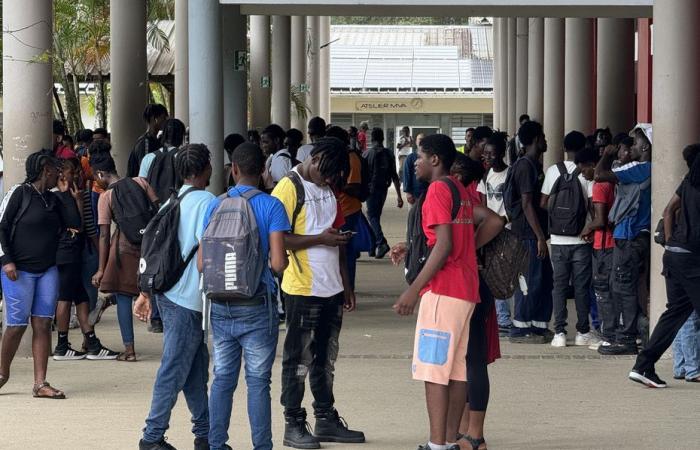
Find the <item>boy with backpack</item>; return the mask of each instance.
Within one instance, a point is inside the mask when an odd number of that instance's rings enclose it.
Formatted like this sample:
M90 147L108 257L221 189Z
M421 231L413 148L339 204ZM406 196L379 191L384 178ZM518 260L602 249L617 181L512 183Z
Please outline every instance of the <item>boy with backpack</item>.
M328 137L316 140L308 157L279 182L272 194L283 203L292 231L285 236L285 246L290 254L290 263L284 273L282 288L285 295L287 332L284 345L283 355L281 403L284 407L285 423L284 445L296 448L320 448L319 442L361 443L365 440L363 432L350 430L334 407L333 384L333 368L338 355L338 340L342 324L343 310L352 311L355 307L355 296L350 284L346 266L345 247L352 234L339 232L345 221L333 191L341 189L350 170L346 145L337 138ZM313 435L306 420L306 412L302 405L307 374L315 400L313 404L316 422Z
M269 173L274 184L278 183L291 169L291 168L299 163L290 153L288 149L284 148L284 144L286 137L286 133L279 125L271 124L264 129L261 135L261 147L264 153L268 158L266 164L266 169Z
M168 112L166 107L161 104L148 104L145 108L143 114L143 119L147 126L146 132L138 138L130 154L127 167L127 177L135 177L138 175L142 159L148 154L160 149L160 143L158 139L158 134L162 129L163 124L168 118ZM97 134L97 129L94 133Z
M174 159L178 149L184 142L185 138L186 128L183 122L178 119L167 119L163 127L162 145L160 149L145 155L141 163L138 176L147 179L150 185L158 195L160 203L163 204L169 199L172 193L180 188L182 181L179 177L175 168L175 164Z
M541 191L540 207L548 211L553 275L553 289L552 293L555 334L550 344L555 347L563 347L567 346L566 331L568 313L566 304L569 282L573 279L577 316L575 346L588 346L596 343L599 339L590 330L589 316L590 310L590 291L592 267L592 247L581 234L589 217L588 206L592 193L593 182L585 177L574 160L580 160L579 155L585 152L586 138L581 132L572 131L565 136L563 143L567 159L554 165L547 169ZM592 149L583 161L590 169L596 162Z
M467 396L467 376L466 357L470 331L470 319L479 300L479 284L476 250L495 237L503 228L503 221L487 208L473 203L467 190L456 178L448 176L457 151L452 140L447 136L438 134L425 137L419 150L416 171L418 178L430 183L427 193L413 208L414 222L409 223L409 248L392 252L392 260L401 259L400 253L407 254L407 279L412 282L393 307L399 315L411 315L420 299L412 365L413 378L425 382L426 400L430 423L430 441L419 450L458 450L457 435Z
M514 233L518 236L529 252L528 271L525 285L515 292L514 301L513 327L510 332L510 341L516 343L525 343L540 344L551 340L553 336L547 327L552 313L552 267L548 256L547 237L547 212L540 207L540 197L543 175L539 161L541 156L547 149L547 144L541 123L530 121L522 123L517 135L520 143L524 148L524 154L513 163L508 171L503 192L504 205Z
M205 190L212 172L209 149L201 144L191 144L178 150L175 165L178 175L185 182L176 195L164 205L145 231L140 264L140 295L134 306L134 313L141 321L148 321L152 298L157 303L164 324L163 349L161 364L156 376L150 410L139 446L139 450L166 450L175 448L165 441L164 435L169 426L171 412L181 391L183 392L192 417L195 450L208 450L209 416L207 390L209 355L202 326L203 318L199 277L195 257L204 228L205 213L214 196Z
M253 447L257 449L272 449L270 384L278 337L278 321L276 311L274 273L281 273L288 264L284 246L284 235L290 228L284 207L277 199L257 190L265 162L262 150L254 143L243 143L232 152L232 172L236 185L225 194L211 201L204 218L206 230L202 242L201 254L205 293L211 301L211 319L214 359L214 378L211 386L209 446L214 450L231 449L227 444L233 395L238 383L241 360L245 359L245 371L248 390L249 415ZM237 264L237 254L245 255L244 264ZM244 225L239 227L231 226L235 220Z

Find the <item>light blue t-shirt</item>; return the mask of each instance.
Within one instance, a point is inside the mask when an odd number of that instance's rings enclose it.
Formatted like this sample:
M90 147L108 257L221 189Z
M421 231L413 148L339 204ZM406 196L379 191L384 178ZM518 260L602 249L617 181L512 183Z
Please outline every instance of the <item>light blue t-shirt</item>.
M651 184L645 189L641 189L638 209L636 214L623 219L615 226L613 237L620 240L634 240L643 230L650 231L651 227ZM613 170L620 184L641 184L648 180L651 176L651 162L636 162L636 161L624 165Z
M156 156L156 152L162 152L164 148L160 148L160 149L145 155L140 164L138 176L144 178L148 178L148 173L151 167ZM167 146L167 152L172 150L176 147Z
M179 241L183 258L187 257L195 245L201 240L204 230L204 220L207 209L212 200L216 198L212 193L204 190L197 190L190 193L181 200L180 207L181 211L178 232ZM202 303L199 279L200 275L197 266L197 259L196 255L188 265L179 281L168 291L164 294L169 300L178 305L188 309L202 312ZM178 196L193 186L185 185L180 188ZM167 205L167 201L163 206Z
M269 261L270 246L269 235L274 232L286 232L291 230L288 217L285 209L282 203L276 198L264 193L261 193L250 199L250 205L255 216L260 237L261 253L265 260ZM204 217L204 230L208 225L214 210L221 204L221 199L217 197L211 201ZM263 273L263 278L262 282L266 285L268 292L273 292L275 288L275 283L272 272L268 267ZM232 197L236 197L254 188L250 186L238 185L228 189L228 196Z

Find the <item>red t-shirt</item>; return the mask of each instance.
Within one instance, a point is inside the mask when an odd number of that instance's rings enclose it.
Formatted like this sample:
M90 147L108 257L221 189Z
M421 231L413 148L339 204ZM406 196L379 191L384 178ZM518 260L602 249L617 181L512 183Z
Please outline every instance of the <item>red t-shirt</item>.
M436 242L436 235L434 229L437 225L452 223L452 250L444 265L440 270L429 282L423 290L425 292L429 290L436 294L452 297L475 303L479 303L479 286L474 235L472 202L466 188L456 180L451 178L460 191L461 205L457 218L452 222L452 194L450 188L445 182L438 181L430 183L422 209L422 226L427 239L428 246L433 247Z
M612 183L606 182L600 183L596 182L593 187L592 194L592 203L604 203L606 214L608 214L612 207L615 199L615 187ZM594 238L593 247L595 250L608 249L614 248L614 243L613 234L614 228L608 223L605 228L599 229L594 231Z
M366 132L362 131L358 131L358 143L361 151L363 152L367 150L367 137Z

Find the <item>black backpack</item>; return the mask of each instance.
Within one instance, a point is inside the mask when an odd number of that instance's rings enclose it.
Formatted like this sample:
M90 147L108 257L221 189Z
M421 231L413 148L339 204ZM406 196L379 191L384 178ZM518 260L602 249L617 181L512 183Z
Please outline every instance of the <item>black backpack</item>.
M559 171L560 175L554 184L551 191L548 204L549 220L549 230L551 234L565 236L579 236L585 225L587 213L587 203L579 178L580 171L577 167L573 173L569 174L564 162L559 162L556 166Z
M154 153L155 157L152 162L147 175L147 179L149 184L158 196L160 203L163 204L170 198L173 192L177 192L182 182L175 169L175 161L177 149L173 149L169 151L164 148L162 151L158 151Z
M278 157L279 156L289 159L291 162L292 168L300 164L300 161L293 157L288 153L279 153Z
M407 252L405 260L406 273L405 278L409 284L414 281L422 269L430 254L430 249L427 244L427 238L423 232L422 223L422 206L425 200L426 194L423 194L410 210L408 218L407 241ZM447 176L436 181L447 184L452 194L452 208L451 215L453 222L456 218L461 206L461 196L459 191L453 180Z
M173 194L169 201L155 216L149 223L144 232L141 247L141 256L139 264L139 288L142 292L155 293L163 293L172 288L179 280L199 248L199 244L195 244L184 260L178 236L178 231L180 219L180 203L187 194L199 189L192 187L178 197Z
M519 158L509 167L504 184L503 193L503 199L507 217L510 223L518 219L523 214L522 205L522 198L517 189L518 194L516 195L513 177L516 165L525 160L532 165L537 173L537 168L535 163L525 156Z
M145 190L135 181L131 178L124 178L109 186L112 191L112 207L114 219L119 229L131 244L140 246L142 242L143 236L150 220L156 215L157 211L155 206L149 198Z

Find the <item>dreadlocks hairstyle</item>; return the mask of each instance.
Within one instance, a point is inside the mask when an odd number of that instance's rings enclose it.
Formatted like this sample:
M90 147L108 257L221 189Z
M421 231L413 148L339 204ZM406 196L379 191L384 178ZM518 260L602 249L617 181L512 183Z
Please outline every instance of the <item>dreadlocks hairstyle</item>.
M183 180L200 175L207 167L210 161L210 152L206 145L202 144L188 144L188 145L181 147L175 155L174 162L176 172L181 178Z
M30 154L25 162L26 176L25 183L31 183L37 181L41 176L45 167L49 166L58 167L58 161L51 155L53 154L52 150L46 149L41 149L40 151Z
M167 119L163 126L163 132L162 141L163 145L169 145L178 148L183 144L186 132L186 128L183 122L175 118Z
M338 139L345 143L346 147L350 145L350 136L346 130L338 126L331 126L326 132L326 137L333 137Z
M318 156L319 160L318 168L321 175L326 179L330 179L333 188L337 189L341 189L350 170L349 158L346 145L340 139L333 137L324 137L316 141L310 154L312 158Z
M475 181L479 181L483 178L485 171L482 163L474 160L462 153L457 152L453 163L450 170L451 174L459 177L464 186L468 186Z
M94 173L98 171L107 173L116 174L116 166L114 160L110 154L109 150L105 151L106 148L111 150L111 146L94 146L100 141L96 141L90 148L90 154L89 163Z
M148 104L145 108L143 114L143 118L146 123L150 123L152 119L165 115L167 116L168 114L166 107L161 104Z

